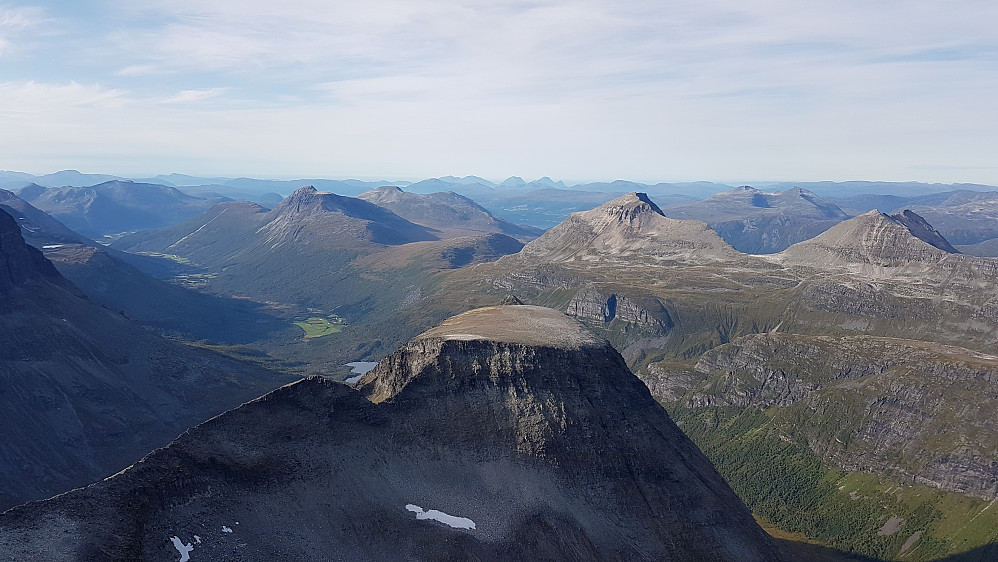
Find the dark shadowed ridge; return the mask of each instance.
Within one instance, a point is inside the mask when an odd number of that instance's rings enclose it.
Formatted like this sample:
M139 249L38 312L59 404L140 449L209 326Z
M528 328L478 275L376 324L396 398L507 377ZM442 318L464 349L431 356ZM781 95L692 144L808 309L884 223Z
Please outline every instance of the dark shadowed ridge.
M478 309L452 319L409 342L362 379L358 391L317 377L289 385L200 425L122 473L87 488L9 511L0 516L0 550L27 560L43 552L49 560L116 560L177 558L176 542L192 547L191 559L234 560L312 559L333 553L340 559L439 560L781 560L781 554L707 460L677 428L612 347L556 311L523 305Z
M88 300L78 289L60 275L39 250L25 244L17 224L11 216L0 209L0 342L0 425L5 429L0 448L0 508L46 497L98 480L132 463L151 448L165 444L185 428L294 378L240 363L215 354L168 342Z

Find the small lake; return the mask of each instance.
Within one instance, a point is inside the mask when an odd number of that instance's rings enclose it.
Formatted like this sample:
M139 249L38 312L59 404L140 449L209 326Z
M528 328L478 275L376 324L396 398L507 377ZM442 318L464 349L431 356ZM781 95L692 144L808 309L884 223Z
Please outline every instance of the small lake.
M351 367L351 372L357 374L344 380L346 383L351 384L355 383L368 372L374 368L377 364L377 362L362 361L357 361L348 363L345 365Z

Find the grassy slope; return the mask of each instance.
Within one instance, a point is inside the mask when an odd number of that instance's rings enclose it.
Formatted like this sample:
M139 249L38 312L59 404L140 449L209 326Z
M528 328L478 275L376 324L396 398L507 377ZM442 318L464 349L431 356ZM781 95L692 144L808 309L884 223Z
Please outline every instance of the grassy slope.
M781 531L799 534L807 539L840 550L884 560L932 560L967 553L998 541L998 507L992 502L922 486L901 485L870 475L835 470L820 459L799 437L767 430L773 414L752 408L685 408L672 406L669 412L684 430L711 459L736 492L758 517L764 518ZM891 517L905 519L899 530L889 534L880 532ZM918 537L907 548L903 548L917 533Z

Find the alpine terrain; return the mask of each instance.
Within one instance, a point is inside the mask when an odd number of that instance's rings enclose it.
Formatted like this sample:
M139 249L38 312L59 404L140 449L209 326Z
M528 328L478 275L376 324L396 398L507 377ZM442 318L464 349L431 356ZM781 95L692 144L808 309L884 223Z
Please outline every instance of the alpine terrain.
M674 424L611 346L562 313L541 307L516 305L477 309L455 317L422 334L385 359L352 388L316 377L297 382L199 425L121 473L83 489L7 511L0 518L0 549L20 560L168 560L181 558L221 560L309 559L322 552L344 559L781 560L781 554L702 454Z

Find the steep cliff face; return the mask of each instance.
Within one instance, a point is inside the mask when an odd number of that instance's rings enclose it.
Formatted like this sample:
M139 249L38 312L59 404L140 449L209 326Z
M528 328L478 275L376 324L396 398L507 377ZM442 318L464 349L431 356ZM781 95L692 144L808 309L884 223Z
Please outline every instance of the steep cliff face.
M633 326L641 330L660 335L668 332L674 325L668 310L657 298L648 295L640 296L620 294L601 290L595 287L585 287L576 292L566 307L566 313L581 320L598 325L604 325L616 320Z
M475 310L452 319L412 340L359 381L356 390L318 378L290 385L195 428L125 472L86 489L13 510L0 516L0 550L27 560L43 551L47 559L117 560L177 558L176 542L194 550L190 557L216 560L311 559L332 553L344 559L779 560L781 556L707 460L678 429L611 347L559 312L538 307L508 306Z
M998 449L998 424L990 412L998 396L998 358L960 348L894 338L797 336L785 334L759 334L742 338L704 354L695 367L703 378L694 384L684 398L688 407L728 406L766 409L773 417L769 430L803 436L814 451L845 470L862 471L967 494L989 500L998 497L998 463L992 454Z
M52 264L47 260L39 250L26 244L22 236L20 228L14 218L4 210L0 209L0 306L11 289L32 280L39 280L51 283L56 283L65 287L70 287L61 277Z

